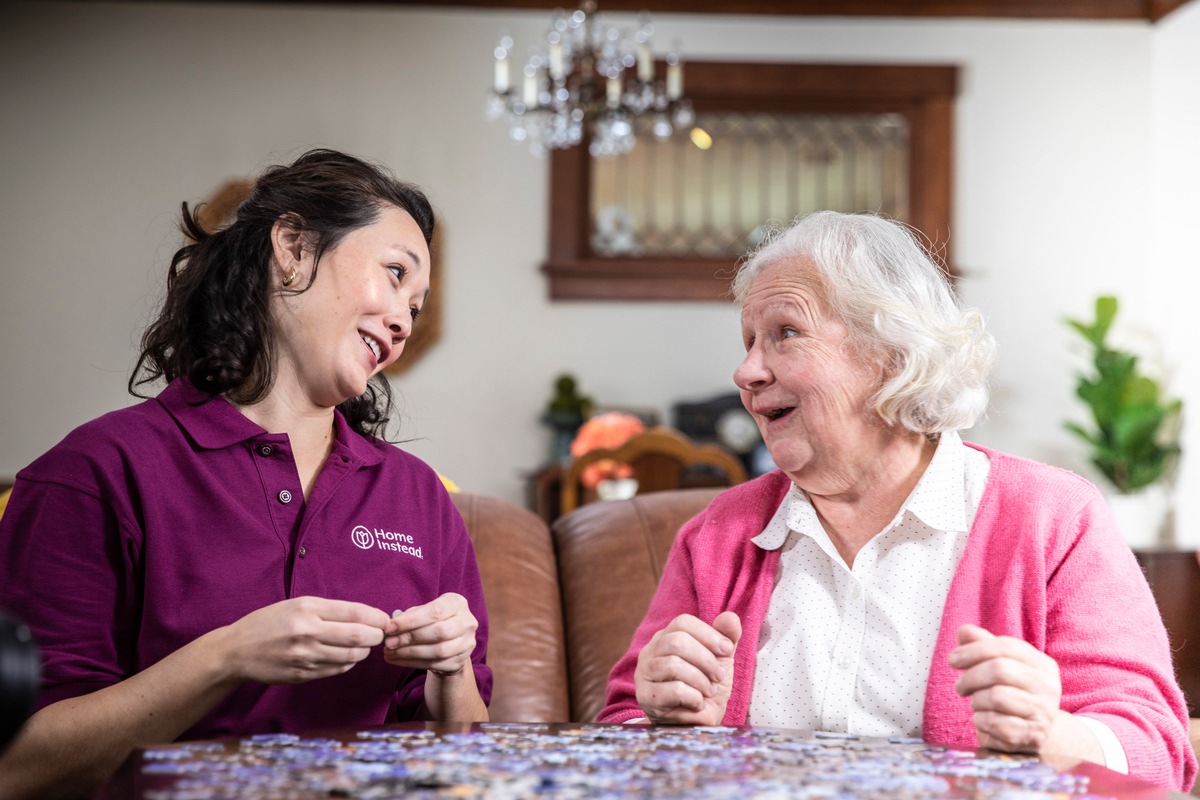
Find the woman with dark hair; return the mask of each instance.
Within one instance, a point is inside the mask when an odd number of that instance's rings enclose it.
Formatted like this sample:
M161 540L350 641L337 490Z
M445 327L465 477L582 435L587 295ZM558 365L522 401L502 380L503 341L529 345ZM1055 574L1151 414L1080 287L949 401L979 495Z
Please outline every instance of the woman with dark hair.
M209 233L183 204L183 228L192 241L173 256L163 308L146 332L130 391L163 378L167 385L156 397L85 424L19 474L0 526L1 604L29 624L44 658L38 708L0 762L0 796L73 796L92 791L138 746L175 740L426 719L484 721L492 674L485 663L487 624L477 567L466 529L436 474L416 458L377 438L392 402L382 371L399 357L429 291L433 213L423 193L357 158L317 149L264 172L228 227Z

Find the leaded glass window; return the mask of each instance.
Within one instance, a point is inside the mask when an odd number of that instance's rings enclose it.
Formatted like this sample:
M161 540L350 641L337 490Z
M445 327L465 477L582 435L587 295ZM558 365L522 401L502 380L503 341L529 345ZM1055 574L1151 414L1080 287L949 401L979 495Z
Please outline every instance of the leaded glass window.
M760 240L766 225L785 222L805 213L822 209L880 212L897 219L908 218L908 124L901 114L796 114L713 112L699 114L691 133L658 142L650 135L650 121L639 121L639 143L628 155L591 160L592 253L597 256L694 256L736 259Z
M757 241L766 223L783 223L811 210L877 211L911 224L936 245L935 258L954 276L951 229L954 106L959 70L951 65L879 65L688 62L684 88L698 116L694 127L661 144L643 130L631 154L613 159L592 158L585 145L551 151L549 246L544 267L552 299L643 299L726 300L738 258ZM699 147L705 136L712 138L709 150Z

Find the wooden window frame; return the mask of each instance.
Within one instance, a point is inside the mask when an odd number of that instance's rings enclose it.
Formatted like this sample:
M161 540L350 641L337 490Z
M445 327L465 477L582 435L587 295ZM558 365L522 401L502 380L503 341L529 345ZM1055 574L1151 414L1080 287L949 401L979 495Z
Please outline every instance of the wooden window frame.
M686 63L686 93L697 112L852 113L901 113L909 125L909 218L905 220L927 236L935 246L935 256L951 276L955 276L950 244L952 198L953 114L958 85L958 67L945 65L871 65L690 62ZM727 300L729 282L737 265L734 259L691 257L615 257L594 255L591 248L590 157L585 144L550 152L550 209L548 257L542 268L548 278L551 300ZM659 64L660 78L666 65Z

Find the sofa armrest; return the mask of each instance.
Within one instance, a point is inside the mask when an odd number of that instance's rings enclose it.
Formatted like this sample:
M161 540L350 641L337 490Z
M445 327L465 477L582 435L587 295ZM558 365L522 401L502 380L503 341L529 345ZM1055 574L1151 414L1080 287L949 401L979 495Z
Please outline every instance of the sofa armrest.
M488 662L494 673L494 690L488 713L493 721L520 722L560 722L569 719L568 695L560 592L553 544L546 523L531 512L506 501L472 494L456 493L451 495L466 525L475 548L489 619Z

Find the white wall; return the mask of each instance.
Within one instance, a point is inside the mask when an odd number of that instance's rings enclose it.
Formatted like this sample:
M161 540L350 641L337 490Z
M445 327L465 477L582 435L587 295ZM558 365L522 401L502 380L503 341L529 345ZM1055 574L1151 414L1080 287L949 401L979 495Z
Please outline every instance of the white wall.
M1152 43L1153 153L1153 226L1141 238L1146 254L1138 261L1147 267L1146 278L1129 295L1139 317L1162 333L1164 362L1172 374L1172 388L1191 405L1185 409L1183 445L1187 457L1182 461L1177 483L1178 512L1176 528L1180 539L1192 545L1200 544L1200 426L1200 364L1196 357L1196 288L1200 262L1195 233L1200 223L1200 8L1200 3L1190 3L1155 26Z
M0 477L9 477L80 422L131 401L124 391L138 336L160 293L181 200L201 200L227 178L251 173L311 146L332 146L377 159L426 188L446 221L445 334L436 348L397 382L410 449L472 491L520 500L523 474L544 461L550 435L536 420L559 371L575 372L584 391L602 403L660 408L726 391L741 351L735 313L721 303L550 303L539 268L546 243L547 164L508 140L501 125L484 122L481 111L496 33L507 28L522 49L542 33L546 13L462 10L12 2L0 33L0 241L3 245L0 291L0 410ZM1128 299L1128 321L1163 336L1188 399L1200 406L1200 378L1183 370L1182 293L1170 291L1197 263L1181 232L1195 216L1199 13L1190 5L1156 26L1129 22L886 20L658 15L663 40L681 39L686 56L698 59L953 63L963 66L957 121L955 244L966 301L983 308L1003 346L990 417L970 436L986 444L1087 472L1082 452L1061 428L1062 419L1082 415L1072 396L1073 355L1062 315L1086 314L1096 293L1113 291ZM1183 486L1180 515L1193 520L1196 502ZM1185 483L1200 484L1200 474L1184 468Z

